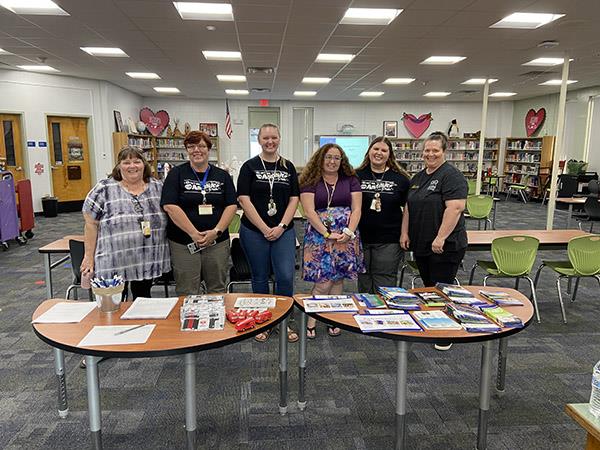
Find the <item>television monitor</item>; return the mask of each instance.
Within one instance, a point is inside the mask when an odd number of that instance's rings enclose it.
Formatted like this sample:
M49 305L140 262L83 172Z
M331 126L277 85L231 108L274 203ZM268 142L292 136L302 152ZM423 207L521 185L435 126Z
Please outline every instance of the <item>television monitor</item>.
M358 167L362 162L369 145L371 137L367 135L323 135L319 137L319 147L320 147L328 143L334 143L338 145L343 149L347 156L351 165L354 167Z

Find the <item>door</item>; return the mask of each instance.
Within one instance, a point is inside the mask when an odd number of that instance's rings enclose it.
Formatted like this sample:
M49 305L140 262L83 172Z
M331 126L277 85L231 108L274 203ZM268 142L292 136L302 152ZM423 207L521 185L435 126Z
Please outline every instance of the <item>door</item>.
M6 169L11 172L16 182L25 178L23 166L22 141L20 116L11 114L0 114L0 122L2 125L2 139L0 139L0 160L5 160Z
M258 131L263 124L269 123L280 126L280 113L279 108L257 107L248 107L249 123L249 133L250 153L250 157L254 157L260 153L262 149L258 143ZM280 152L281 154L281 147Z
M83 201L91 188L91 182L89 156L90 156L87 131L87 125L88 119L84 118L62 117L48 117L49 147L53 186L53 193L59 202L76 201Z
M293 153L293 158L292 159L297 169L300 167L304 167L310 158L313 152L313 122L314 110L310 107L294 107L292 111L293 117L293 129L292 133Z

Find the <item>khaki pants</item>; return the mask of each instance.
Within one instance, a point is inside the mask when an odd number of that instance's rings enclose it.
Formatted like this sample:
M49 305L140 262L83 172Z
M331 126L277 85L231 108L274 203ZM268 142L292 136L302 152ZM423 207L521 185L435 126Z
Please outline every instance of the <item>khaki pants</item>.
M227 270L229 266L229 257L230 253L229 244L229 240L225 240L192 255L186 246L169 240L169 244L171 255L171 260L176 286L176 292L178 296L183 295L195 295L205 293L202 284L203 280L206 287L206 293L225 293L227 274Z

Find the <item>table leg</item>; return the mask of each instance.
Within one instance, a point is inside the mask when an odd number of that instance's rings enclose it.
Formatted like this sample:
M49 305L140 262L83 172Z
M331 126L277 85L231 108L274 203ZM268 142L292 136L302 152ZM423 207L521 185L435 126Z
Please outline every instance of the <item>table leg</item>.
M64 354L63 350L57 348L53 348L55 368L55 372L57 377L58 385L58 414L60 418L65 418L68 416L69 412L67 397L67 390L65 376L65 371Z
M307 320L307 316L304 312L300 312L299 331L299 357L298 361L299 369L299 377L298 400L298 408L302 411L306 408L305 388L306 356L307 339L306 332Z
M92 441L92 447L96 450L102 450L101 419L100 394L99 387L98 366L97 365L99 358L97 357L85 355L86 365L86 376L87 382L88 404L90 428Z
M497 371L496 389L500 392L504 392L505 388L506 363L507 359L507 339L502 337L499 341L498 366Z
M279 367L280 389L280 394L279 411L281 415L285 415L287 412L287 393L288 389L287 382L288 382L287 375L288 364L287 359L288 342L287 335L287 329L288 319L286 318L279 324Z
M497 205L497 201L493 200L493 207L492 224L492 229L495 230L496 222L496 215Z
M492 357L491 354L491 341L484 341L482 347L482 354L480 376L480 398L477 445L477 450L485 450L487 446L487 424L490 404L491 364Z
M197 427L196 412L196 353L187 353L184 355L185 377L185 413L187 445L188 450L196 449L196 427Z
M571 202L568 207L568 211L566 227L568 229L570 229L571 225L572 214L573 210L573 205Z
M45 279L46 287L46 294L48 300L53 298L52 286L51 263L51 254L47 252L44 256Z
M396 439L395 450L402 450L406 448L405 444L406 436L406 409L407 387L407 377L408 355L409 343L402 341L396 341L397 357L397 380L396 403Z

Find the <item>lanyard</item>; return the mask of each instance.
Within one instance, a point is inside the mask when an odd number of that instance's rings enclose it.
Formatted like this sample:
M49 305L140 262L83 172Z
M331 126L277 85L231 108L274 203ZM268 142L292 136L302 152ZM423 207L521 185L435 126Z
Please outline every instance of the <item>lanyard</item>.
M274 169L273 170L271 175L270 176L268 172L265 164L263 160L259 154L259 159L260 159L268 181L270 190L270 199L274 198L273 197L273 191L275 176L277 170L277 166L279 159L279 158L276 160Z
M329 209L331 205L333 198L335 190L337 183L338 179L333 185L333 187L331 192L330 194L329 188L327 183L324 178L323 181L325 188L327 192L327 209Z
M208 165L203 177L201 181L196 171L190 163L190 166L196 178L199 182L201 186L201 192L203 196L203 204L206 204L206 192L205 187L207 180L210 168L210 164Z

